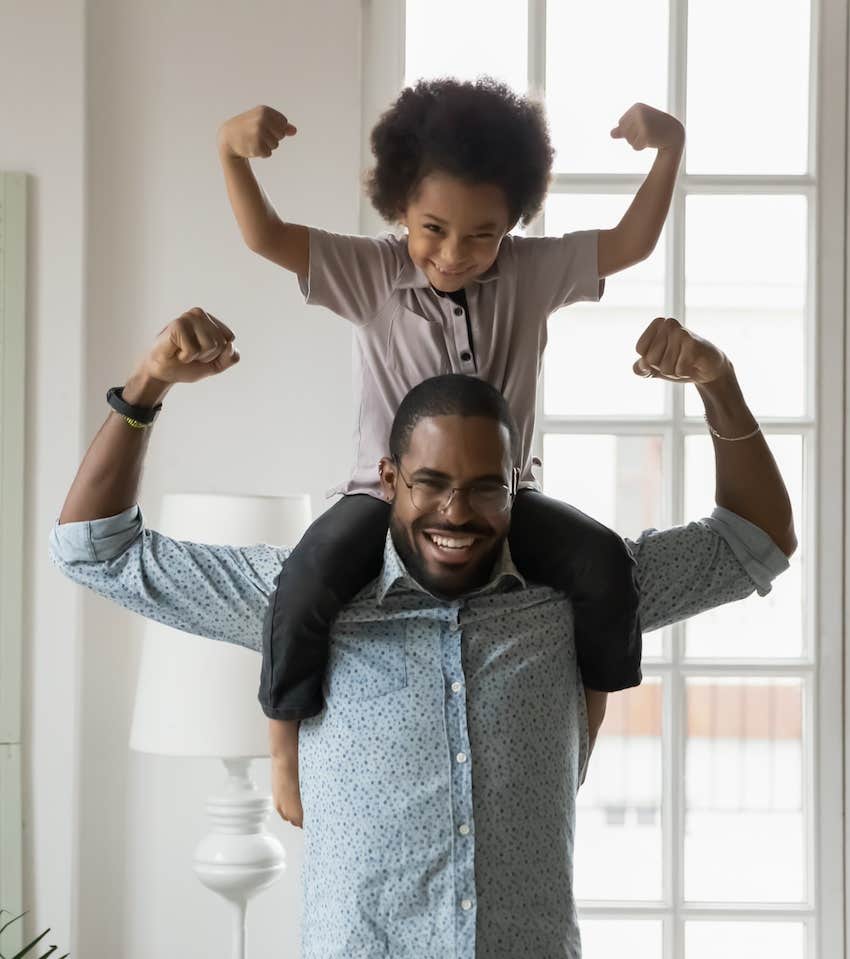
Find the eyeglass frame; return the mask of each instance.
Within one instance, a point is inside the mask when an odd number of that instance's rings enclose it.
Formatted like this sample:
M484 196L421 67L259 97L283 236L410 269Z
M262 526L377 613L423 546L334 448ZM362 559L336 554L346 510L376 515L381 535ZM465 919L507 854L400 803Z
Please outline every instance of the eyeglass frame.
M518 487L519 469L513 466L511 473L511 486L504 483L498 485L508 492L508 500L504 508L494 513L482 513L482 515L492 515L497 516L509 512L516 498ZM409 491L411 503L418 512L426 512L416 504L412 491L414 485L419 481L409 482L404 473L397 457L392 457L392 461L395 466L402 481ZM450 508L456 493L467 493L478 488L474 485L459 487L450 487L448 501L443 505L436 508L438 512L444 513Z

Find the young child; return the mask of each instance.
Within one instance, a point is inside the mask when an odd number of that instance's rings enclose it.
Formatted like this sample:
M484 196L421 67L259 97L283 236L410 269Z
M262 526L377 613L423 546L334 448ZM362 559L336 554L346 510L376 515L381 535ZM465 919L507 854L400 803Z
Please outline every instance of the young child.
M619 224L613 229L577 232L560 237L521 237L508 234L517 223L529 224L545 200L553 156L542 106L487 78L470 84L444 78L405 89L371 131L375 165L367 181L371 202L387 221L406 227L404 238L339 235L282 221L256 181L248 159L270 156L283 139L298 132L285 116L268 107L256 107L223 123L217 141L230 201L248 248L296 274L307 302L325 306L355 324L358 363L355 469L338 491L344 497L310 527L283 568L266 616L259 700L270 722L274 802L285 819L302 825L297 764L298 720L320 713L330 625L343 605L379 574L391 508L379 492L377 464L385 452L394 411L410 388L430 376L453 371L473 374L489 381L505 394L521 431L520 489L512 509L510 548L518 568L527 578L569 593L574 606L576 648L585 687L605 693L640 683L641 640L632 559L618 535L568 505L542 496L531 472L537 384L550 314L564 304L601 297L605 277L646 258L655 246L667 214L684 144L684 129L676 118L640 103L627 110L612 133L637 149L652 147L659 150L651 170ZM430 545L435 551L466 548L459 542ZM589 711L602 702L603 696L589 698Z

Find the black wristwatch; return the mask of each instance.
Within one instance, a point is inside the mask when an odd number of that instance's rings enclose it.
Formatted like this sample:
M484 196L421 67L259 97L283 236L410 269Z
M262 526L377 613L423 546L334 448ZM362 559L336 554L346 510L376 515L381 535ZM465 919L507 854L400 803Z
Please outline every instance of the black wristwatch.
M162 407L162 402L153 407L145 407L128 404L123 398L123 387L111 387L106 394L107 404L127 420L131 426L146 427L151 426Z

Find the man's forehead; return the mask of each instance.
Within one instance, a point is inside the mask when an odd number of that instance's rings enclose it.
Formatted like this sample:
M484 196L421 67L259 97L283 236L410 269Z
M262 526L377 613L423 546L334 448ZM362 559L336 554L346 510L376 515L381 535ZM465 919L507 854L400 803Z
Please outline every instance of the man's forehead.
M405 460L414 469L429 469L452 474L458 472L474 472L478 474L501 473L511 465L510 450L510 433L505 425L490 417L449 414L421 418L411 433Z

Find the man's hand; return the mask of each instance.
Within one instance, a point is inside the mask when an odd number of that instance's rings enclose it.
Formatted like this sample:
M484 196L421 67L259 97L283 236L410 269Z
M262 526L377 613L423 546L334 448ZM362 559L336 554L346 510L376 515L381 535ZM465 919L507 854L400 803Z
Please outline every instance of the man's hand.
M640 357L633 365L633 371L641 377L655 377L682 383L707 384L730 372L731 366L725 354L708 341L683 328L677 319L660 317L653 320L638 340L635 348Z
M685 141L685 132L683 124L671 115L642 103L636 103L624 113L611 133L611 138L623 138L637 151L647 148L656 148L660 150L675 148L681 150Z
M236 364L241 359L234 345L235 334L223 323L198 306L186 312L163 328L150 351L143 359L136 373L137 380L151 379L165 384L190 383L222 372Z
M260 105L228 120L219 128L218 137L219 149L228 155L244 158L262 157L267 159L285 137L296 135L297 129L284 115L271 107Z

